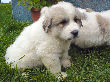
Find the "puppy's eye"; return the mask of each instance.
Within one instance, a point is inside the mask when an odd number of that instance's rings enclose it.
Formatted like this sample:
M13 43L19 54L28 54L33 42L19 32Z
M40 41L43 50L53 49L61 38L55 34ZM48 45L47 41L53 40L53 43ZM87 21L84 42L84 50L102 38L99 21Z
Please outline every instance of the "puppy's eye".
M79 20L76 16L74 19L74 20L76 23L80 25L80 27L83 26L80 18Z
M64 25L68 22L66 20L62 20L60 23L60 24Z
M80 21L80 18L79 20L76 16L74 19L74 20L76 23Z

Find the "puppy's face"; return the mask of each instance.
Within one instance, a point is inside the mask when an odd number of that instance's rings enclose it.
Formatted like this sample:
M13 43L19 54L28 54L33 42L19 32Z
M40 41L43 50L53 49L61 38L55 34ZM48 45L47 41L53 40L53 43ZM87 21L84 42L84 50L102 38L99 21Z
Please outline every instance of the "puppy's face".
M44 12L44 9L43 10L44 13L43 13L41 13L45 15L45 18L43 22L43 28L45 32L55 37L57 37L61 39L68 40L70 40L76 37L78 37L79 33L79 30L81 26L81 17L78 17L79 12L77 10L72 4L65 2L62 2L58 3L59 4L53 6L49 8L45 8L46 10L48 10Z

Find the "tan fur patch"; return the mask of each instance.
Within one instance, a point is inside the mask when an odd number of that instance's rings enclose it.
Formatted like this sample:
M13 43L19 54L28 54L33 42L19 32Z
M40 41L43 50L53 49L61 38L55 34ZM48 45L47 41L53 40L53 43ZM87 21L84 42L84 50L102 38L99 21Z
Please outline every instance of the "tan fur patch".
M86 12L92 12L94 11L90 8L86 8Z
M52 19L52 25L56 25L60 23L61 21L65 20L69 20L69 18L67 14L63 8L61 8L58 7L53 9L55 11L52 11L51 15L52 13L52 17L53 21Z
M100 15L96 15L97 21L98 22L101 33L103 34L107 33L107 27L109 27L109 23L106 18L105 18Z

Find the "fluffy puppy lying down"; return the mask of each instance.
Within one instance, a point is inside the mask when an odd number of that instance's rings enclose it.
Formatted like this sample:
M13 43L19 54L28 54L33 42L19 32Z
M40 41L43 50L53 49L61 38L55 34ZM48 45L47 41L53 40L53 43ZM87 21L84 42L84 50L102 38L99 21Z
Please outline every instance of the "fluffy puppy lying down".
M94 12L96 11L90 12L86 12L86 10L84 9L78 8L79 11L85 14L86 18L86 20L81 20L82 22L82 26L80 30L80 34L79 38L74 39L72 42L77 46L81 48L87 48L96 46L109 45L110 45L110 10L101 12Z
M79 29L81 25L81 23L80 19L82 19L84 18L84 14L79 12L71 3L65 2L59 2L59 3L50 7L44 7L41 11L41 16L39 20L31 25L24 28L24 29L21 33L17 38L13 44L8 47L6 53L5 58L7 63L12 65L10 66L13 68L17 66L18 69L25 69L43 65L53 74L57 75L61 72L62 77L66 77L67 75L66 73L62 72L61 71L61 65L65 66L63 67L67 67L71 66L70 58L68 55L68 50L72 39L78 36Z

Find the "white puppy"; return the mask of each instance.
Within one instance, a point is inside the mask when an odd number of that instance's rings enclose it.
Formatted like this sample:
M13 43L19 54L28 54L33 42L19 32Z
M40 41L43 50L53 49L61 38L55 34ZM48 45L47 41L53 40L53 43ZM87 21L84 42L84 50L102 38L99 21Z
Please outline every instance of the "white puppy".
M80 19L83 18L84 18L84 14L79 12L71 3L65 2L59 2L59 3L50 7L44 7L41 11L41 16L39 20L31 25L25 28L18 37L13 44L9 47L7 49L5 57L7 63L12 65L10 66L13 68L17 66L20 70L21 67L22 69L31 68L35 66L38 66L43 65L53 74L57 74L61 72L61 73L63 76L61 77L66 77L66 73L62 72L61 71L61 65L65 66L63 67L67 67L71 66L70 58L68 55L68 50L72 39L78 36L78 32L81 25L81 23ZM77 17L78 14L78 19Z
M74 41L73 39L73 43L78 46L82 48L87 48L95 46L110 45L110 10L101 12L97 12L93 11L94 12L90 11L92 12L86 12L86 10L84 9L78 8L79 11L84 13L86 17L86 20L81 20L82 22L82 26L80 30L80 37L75 39Z

